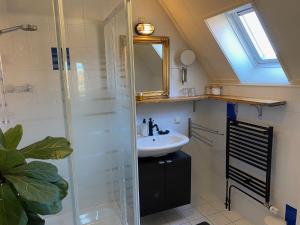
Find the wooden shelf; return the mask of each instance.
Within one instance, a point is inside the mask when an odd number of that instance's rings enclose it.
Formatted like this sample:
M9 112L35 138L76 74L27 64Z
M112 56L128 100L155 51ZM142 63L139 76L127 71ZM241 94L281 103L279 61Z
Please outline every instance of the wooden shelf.
M149 104L166 103L171 103L182 102L193 101L197 101L201 100L208 99L208 96L204 95L200 95L202 96L195 96L189 97L185 96L175 97L164 98L160 98L154 99L156 98L150 99L145 99L141 101L136 101L137 104Z
M189 101L196 101L208 99L209 100L218 100L226 102L246 104L260 106L267 106L272 107L276 106L285 105L287 101L274 100L264 99L252 98L233 96L225 96L203 95L199 95L201 96L185 97L187 96L179 97L162 98L156 99L146 99L141 101L137 101L137 104L147 104L168 103L184 102Z
M240 103L252 105L268 106L271 107L277 106L284 105L288 102L284 101L274 100L265 99L251 98L246 97L230 96L220 96L208 95L207 98L210 99L217 100L234 103Z

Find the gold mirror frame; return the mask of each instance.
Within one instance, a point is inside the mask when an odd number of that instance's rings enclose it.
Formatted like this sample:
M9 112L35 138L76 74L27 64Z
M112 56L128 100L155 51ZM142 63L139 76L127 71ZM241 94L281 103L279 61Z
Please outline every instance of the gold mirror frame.
M134 44L137 43L142 43L159 44L163 44L163 63L162 80L162 84L163 90L153 91L140 92L138 93L142 93L143 98L156 98L169 97L169 70L170 70L169 66L170 52L169 41L169 37L155 36L134 36L133 39Z

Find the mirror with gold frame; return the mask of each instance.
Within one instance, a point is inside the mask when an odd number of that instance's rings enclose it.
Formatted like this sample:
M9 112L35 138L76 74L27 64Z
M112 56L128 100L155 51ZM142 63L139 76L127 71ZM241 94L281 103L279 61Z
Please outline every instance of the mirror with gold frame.
M137 96L144 96L141 98L160 98L169 96L169 57L170 53L169 44L169 37L141 36L134 36L134 50L135 72L135 87Z

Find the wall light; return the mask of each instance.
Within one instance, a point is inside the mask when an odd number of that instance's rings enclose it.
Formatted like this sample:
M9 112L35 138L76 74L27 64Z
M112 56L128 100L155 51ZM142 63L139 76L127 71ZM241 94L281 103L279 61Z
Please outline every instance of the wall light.
M135 28L137 34L142 35L150 36L151 35L154 33L155 29L154 25L150 23L138 23Z

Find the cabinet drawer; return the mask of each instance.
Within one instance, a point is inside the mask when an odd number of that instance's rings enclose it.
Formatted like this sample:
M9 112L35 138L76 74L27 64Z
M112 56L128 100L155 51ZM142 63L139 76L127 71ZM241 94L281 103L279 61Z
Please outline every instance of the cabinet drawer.
M191 157L182 151L178 151L178 152L158 158L139 158L139 184L140 206L141 216L143 216L188 204L191 202Z

